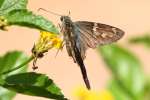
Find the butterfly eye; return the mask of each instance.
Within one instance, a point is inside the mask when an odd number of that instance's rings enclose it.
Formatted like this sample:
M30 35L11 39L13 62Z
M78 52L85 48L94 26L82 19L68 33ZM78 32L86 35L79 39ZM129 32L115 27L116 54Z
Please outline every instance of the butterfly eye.
M64 21L62 20L64 19L62 15L60 18L61 21Z

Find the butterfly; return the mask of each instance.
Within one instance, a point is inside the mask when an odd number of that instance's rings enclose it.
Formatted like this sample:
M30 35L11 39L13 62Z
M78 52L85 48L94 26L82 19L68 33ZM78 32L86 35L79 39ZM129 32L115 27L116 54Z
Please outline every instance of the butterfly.
M82 73L83 79L87 88L89 89L91 88L90 83L88 79L88 78L86 70L84 63L84 59L86 58L86 50L89 48L96 48L99 44L99 46L109 44L115 42L121 38L122 38L125 32L122 30L116 27L100 23L85 21L79 21L73 22L69 16L65 16L49 11L46 10L42 8L38 9L41 10L43 10L47 12L49 12L55 15L61 16L60 19L62 23L60 27L60 33L64 34L63 35L64 43L66 45L66 49L68 53L69 56L73 58L74 62L78 64L80 67Z
M84 63L83 62L86 56L86 50L89 48L95 48L99 45L104 45L112 43L120 39L124 35L124 31L118 28L108 25L94 22L84 21L79 21L73 22L69 16L61 16L60 19L62 23L61 28L61 33L63 33L63 35L67 51L69 56L73 58L74 62L78 64L80 67L83 77L85 83L87 88L89 89L91 88L90 85L87 75Z

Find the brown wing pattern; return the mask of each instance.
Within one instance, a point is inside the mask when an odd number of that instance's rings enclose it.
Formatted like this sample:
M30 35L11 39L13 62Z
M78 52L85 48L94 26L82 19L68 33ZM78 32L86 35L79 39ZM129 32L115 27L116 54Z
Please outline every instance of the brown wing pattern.
M124 35L124 31L123 31L120 29L109 25L98 23L83 21L78 21L74 23L76 24L75 25L79 28L78 29L80 32L81 40L87 43L87 46L91 48L95 48L98 45L103 45L112 43L118 40Z

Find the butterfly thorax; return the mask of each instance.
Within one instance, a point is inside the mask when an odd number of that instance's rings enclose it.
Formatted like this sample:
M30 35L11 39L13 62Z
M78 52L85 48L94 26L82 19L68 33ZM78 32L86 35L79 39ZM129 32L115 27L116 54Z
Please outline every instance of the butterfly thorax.
M76 36L73 32L74 28L74 26L73 22L72 22L70 17L68 16L61 16L60 20L62 21L62 25L61 29L62 27L61 32L63 33L64 39L64 43L65 41L67 51L69 56L71 56L74 60L76 62L74 51L75 50L73 50L76 45L75 40L76 40Z

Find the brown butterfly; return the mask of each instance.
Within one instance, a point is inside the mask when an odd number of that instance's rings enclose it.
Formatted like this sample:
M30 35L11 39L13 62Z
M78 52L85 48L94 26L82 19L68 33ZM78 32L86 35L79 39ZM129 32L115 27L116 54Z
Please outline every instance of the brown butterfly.
M82 74L83 78L87 88L89 89L91 88L90 85L87 75L85 66L83 60L84 60L86 56L85 55L87 49L90 48L95 48L99 45L103 45L112 43L118 40L124 35L124 31L121 30L121 29L108 25L99 23L84 21L79 21L73 22L69 16L64 16L54 13L50 11L47 11L54 14L57 15L61 16L60 19L62 23L61 27L60 25L61 31L61 33L63 33L64 40L68 54L69 56L73 58L74 62L78 64L80 67ZM46 11L48 10L43 9L41 8L39 8Z
M84 60L86 56L85 55L87 48L96 48L98 44L99 45L103 45L108 44L114 42L118 40L124 35L124 31L123 31L120 29L109 25L98 23L85 21L81 21L73 22L69 16L61 16L60 20L62 21L61 32L63 33L64 39L66 46L67 51L69 56L71 56L74 60L75 64L76 63L80 66L83 77L83 78L88 89L90 89L90 86L89 81L87 76L85 67L83 61Z

